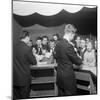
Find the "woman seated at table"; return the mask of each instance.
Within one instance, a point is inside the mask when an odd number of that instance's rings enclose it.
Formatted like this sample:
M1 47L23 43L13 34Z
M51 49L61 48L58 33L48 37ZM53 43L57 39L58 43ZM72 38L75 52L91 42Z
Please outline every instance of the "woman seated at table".
M42 54L40 55L37 54L37 51L34 45L32 50L34 55L35 55L37 62L37 64L48 64L52 63L52 60L51 55L52 55L50 51L49 53L46 49L42 49Z
M94 51L93 46L91 40L87 45L86 50L83 57L83 62L82 69L89 70L93 72L95 75L96 73L96 63L95 50Z
M92 42L89 42L87 45L86 50L85 54L84 52L83 64L86 68L86 66L89 67L95 67L96 64L95 51L93 48Z
M37 52L37 50L35 46L33 45L32 51L35 57L36 57L37 63L41 60L42 60L44 56L43 55L39 55Z

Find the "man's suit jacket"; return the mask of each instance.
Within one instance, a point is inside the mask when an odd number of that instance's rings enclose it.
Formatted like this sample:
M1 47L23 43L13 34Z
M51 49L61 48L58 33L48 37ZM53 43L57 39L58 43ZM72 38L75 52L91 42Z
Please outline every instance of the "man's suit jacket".
M20 86L24 86L30 84L31 80L31 76L30 67L31 64L34 65L37 63L35 58L33 54L32 53L32 49L25 44L25 43L21 41L15 45L13 49L13 85Z
M55 50L55 54L56 62L58 63L57 70L57 82L58 88L61 88L65 90L65 94L63 95L75 95L76 91L76 84L75 77L73 69L73 64L80 65L82 62L83 61L79 58L74 50L74 48L67 40L63 39L56 45Z
M82 58L83 61L84 55L85 51L86 53L86 48L82 49L84 50L80 49L80 55Z

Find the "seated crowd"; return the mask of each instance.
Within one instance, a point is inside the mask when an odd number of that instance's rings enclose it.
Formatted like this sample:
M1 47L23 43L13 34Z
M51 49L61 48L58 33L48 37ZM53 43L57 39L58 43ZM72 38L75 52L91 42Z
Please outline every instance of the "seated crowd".
M88 38L84 39L82 39L78 36L75 41L76 41L76 45L75 46L79 55L82 57L83 62L82 67L96 67L96 61L97 55L96 57L97 53L97 44L96 39L94 43L93 42L93 41Z
M49 39L47 36L39 37L36 38L36 42L37 43L33 44L31 39L29 44L28 42L28 46L32 47L33 54L35 55L37 62L37 64L48 64L55 63L54 55L52 54L54 54L54 50L57 43L60 41L59 36L58 34L54 34L52 37L52 39ZM87 67L96 67L97 50L97 41L95 40L94 42L88 38L84 39L86 38L82 38L79 36L77 36L75 40L76 41L71 43L74 47L75 50L77 54L83 61L82 68Z
M56 45L59 40L58 38L59 38L57 34L54 34L52 39L49 39L47 36L39 37L36 38L36 42L37 43L33 44L31 39L30 43L27 43L29 44L27 45L32 47L32 51L33 53L36 58L37 62L37 64L49 64L54 63L55 59L54 61L54 55L53 57L54 50Z

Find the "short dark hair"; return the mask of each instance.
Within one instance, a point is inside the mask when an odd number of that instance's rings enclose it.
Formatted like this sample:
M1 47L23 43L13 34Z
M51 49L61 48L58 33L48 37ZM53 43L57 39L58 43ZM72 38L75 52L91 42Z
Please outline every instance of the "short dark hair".
M42 40L42 38L40 37L38 37L37 36L36 41L38 40Z
M27 37L28 36L29 38L29 32L25 30L24 29L20 35L20 39L23 39Z
M48 36L44 35L46 36L43 36L42 39L43 41L43 38L47 38L48 42L49 40Z
M53 36L57 36L59 39L59 34L53 34Z
M53 34L53 38L55 36L57 36L57 40L60 40L60 38L59 34L55 33L57 34Z

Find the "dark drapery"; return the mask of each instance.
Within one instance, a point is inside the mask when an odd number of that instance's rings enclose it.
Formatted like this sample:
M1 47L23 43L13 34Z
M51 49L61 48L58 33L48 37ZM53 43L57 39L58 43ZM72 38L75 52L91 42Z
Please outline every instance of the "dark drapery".
M64 24L70 23L75 25L78 29L78 32L81 34L88 34L92 33L91 34L96 36L97 34L97 8L86 8L84 7L83 9L76 13L70 13L64 10L63 10L57 14L52 16L44 16L37 13L35 13L31 15L25 16L21 16L13 14L14 19L23 27L27 27L37 24L47 27L49 27L53 26L51 27L55 26L53 27L58 26Z

